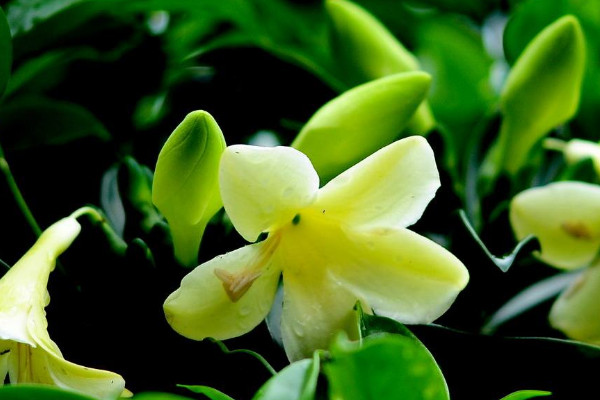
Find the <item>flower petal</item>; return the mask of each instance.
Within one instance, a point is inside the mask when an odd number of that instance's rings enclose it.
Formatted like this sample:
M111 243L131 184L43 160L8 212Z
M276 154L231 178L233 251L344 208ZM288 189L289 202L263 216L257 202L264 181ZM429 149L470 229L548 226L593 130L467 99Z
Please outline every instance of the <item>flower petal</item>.
M598 317L600 314L600 301L598 301L598 294L600 291L600 264L597 264L592 267L587 268L557 300L552 307L549 318L553 327L562 331L569 337L578 340L596 344L600 344L600 320Z
M284 266L284 305L282 327L285 348L289 358L294 359L307 356L317 348L325 348L338 330L351 330L352 306L358 300L371 307L377 312L407 323L423 323L430 322L441 315L449 306L468 281L468 272L461 262L450 253L433 242L405 229L395 230L384 229L350 232L343 229L321 214L303 215L298 223L290 226L283 231L278 253Z
M351 289L357 297L364 298L376 313L410 324L429 323L441 316L451 305L458 294L468 284L469 274L464 265L451 253L434 242L416 233L406 229L377 229L372 231L347 232L347 236L337 243L337 251L345 256L333 267L332 272L340 282Z
M555 267L565 269L573 269L588 265L596 256L600 248L600 186L581 182L573 182L565 181L555 183L542 187L526 190L513 198L510 208L510 221L516 236L520 240L528 235L533 234L539 239L541 246L540 258L545 262Z
M320 212L349 226L366 228L381 227L405 227L414 223L419 219L440 185L439 177L432 149L424 138L415 136L400 140L383 148L333 179L318 192L318 197L314 205Z
M192 339L199 340L209 337L224 339L236 337L248 332L259 324L266 316L272 305L277 287L280 271L270 256L269 239L265 241L244 247L213 259L197 267L182 280L180 287L165 300L164 309L167 320L174 330L182 335ZM217 276L217 274L243 277L258 271L260 275L250 280L251 284L235 303L228 295L221 280Z
M311 276L310 285L302 275L284 273L284 301L281 325L282 338L287 357L291 361L309 357L317 349L327 349L337 333L341 331L347 331L355 340L357 335L352 335L356 329L355 315L353 311L357 298L343 286L325 273L319 276Z
M261 232L268 231L292 220L298 209L312 203L319 185L319 178L308 158L297 150L287 147L262 147L242 145L236 145L227 147L221 159L219 183L224 206L236 229L245 239L251 242L255 241Z
M7 353L8 359L10 380L12 384L23 383L34 383L52 385L86 394L99 399L113 400L119 397L125 387L125 382L121 376L112 372L84 367L64 360L54 342L47 338L47 342L38 343L37 347L19 343L13 346L10 353Z
M35 340L32 336L32 331L45 333L47 325L44 308L47 304L48 297L46 288L50 273L54 268L58 256L67 249L80 232L81 227L75 218L67 217L55 223L45 230L32 247L0 280L0 339L12 340L28 344L35 345Z

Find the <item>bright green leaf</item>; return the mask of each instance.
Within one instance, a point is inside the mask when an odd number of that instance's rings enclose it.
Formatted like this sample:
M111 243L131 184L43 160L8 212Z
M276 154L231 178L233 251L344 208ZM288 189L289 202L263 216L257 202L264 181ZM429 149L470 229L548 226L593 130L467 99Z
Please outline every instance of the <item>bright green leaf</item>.
M318 352L315 352L313 359L306 359L295 362L285 368L276 375L268 380L257 392L252 400L277 400L281 399L292 400L309 400L314 399L320 367L320 361Z
M0 96L2 96L9 81L11 71L12 59L12 42L11 35L7 20L2 8L0 8Z
M409 121L418 106L425 97L431 80L428 74L421 72L407 72L379 79L359 86L344 93L322 106L304 126L292 145L310 158L322 181L326 181L383 147L394 141Z
M177 385L187 389L194 393L202 394L212 400L234 400L233 398L214 388L208 386L198 385Z
M331 347L331 359L323 367L329 383L330 397L348 400L387 399L420 400L424 399L437 400L445 400L449 399L447 388L444 379L440 377L437 365L433 363L430 354L412 339L404 336L396 335L386 335L382 336L373 336L362 341L361 345L347 341L343 337Z
M548 26L534 38L523 52L511 70L500 97L500 108L503 117L498 141L489 154L484 166L484 175L494 178L499 169L514 175L528 162L529 153L540 140L553 128L566 122L576 113L579 102L585 62L585 47L583 34L578 20L572 16L566 16Z
M226 145L223 135L218 125L211 115L204 111L196 111L187 115L183 122L175 129L163 147L158 157L152 189L152 201L166 218L170 226L174 244L176 258L185 266L194 266L197 261L197 254L203 233L210 219L222 206L218 186L218 170L220 157Z
M0 111L0 138L5 149L18 150L41 146L59 145L87 137L94 137L104 141L110 139L110 135L102 124L87 110L77 104L35 97L28 97L19 99L3 105Z
M525 400L530 399L536 397L548 396L552 394L551 392L534 390L522 390L510 394L502 398L501 400Z

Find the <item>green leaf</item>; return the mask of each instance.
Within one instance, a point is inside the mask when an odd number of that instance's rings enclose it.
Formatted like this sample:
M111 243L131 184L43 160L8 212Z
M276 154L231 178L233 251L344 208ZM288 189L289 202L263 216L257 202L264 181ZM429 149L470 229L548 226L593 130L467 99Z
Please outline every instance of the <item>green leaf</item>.
M200 385L177 385L178 387L182 387L187 389L194 393L202 394L212 400L235 400L229 396L218 390L211 387Z
M291 145L306 154L310 159L323 183L381 148L393 142L400 134L427 93L431 79L428 74L421 72L407 72L379 79L359 86L344 93L322 106L306 124Z
M112 164L104 173L102 177L100 191L100 205L106 216L109 223L120 237L123 237L126 216L118 185L118 174L119 164Z
M154 392L142 392L144 393L137 394L131 399L136 400L193 400L190 398L181 396L173 394L168 393Z
M315 352L312 359L306 359L295 362L285 368L276 375L268 380L257 392L252 400L277 400L281 399L292 400L310 400L315 398L315 396L320 367L320 362L319 353Z
M61 81L66 73L66 69L70 62L79 59L93 59L98 56L97 52L90 48L75 48L73 49L62 49L53 51L49 51L36 57L27 60L20 65L13 73L5 94L8 97L26 89L38 92L52 88L56 83Z
M558 295L570 285L577 277L581 271L573 271L575 272L564 273L549 277L530 286L525 289L512 298L501 307L489 318L487 323L482 328L482 333L487 334L491 334L498 329L498 327L546 301Z
M17 385L9 385L0 387L0 398L3 400L66 400L94 400L94 398L74 392L46 385L21 384Z
M385 399L421 400L425 397L429 399L449 399L446 383L440 375L439 370L428 352L424 351L422 346L416 343L414 339L399 335L379 335L366 338L361 344L349 342L342 336L331 348L331 359L322 366L328 379L330 397L348 400Z
M196 111L187 115L184 120L173 132L163 147L158 157L152 189L152 201L167 219L172 234L176 258L185 266L195 266L201 239L207 224L212 217L222 206L218 185L218 170L220 157L226 145L223 135L218 125L211 115L204 111Z
M515 261L518 255L525 250L529 251L539 250L540 246L538 239L534 235L529 235L519 241L512 251L508 254L502 257L496 257L490 252L477 233L471 224L464 210L459 210L459 215L465 227L471 235L472 237L481 248L489 259L503 272L507 272Z
M11 72L12 58L12 41L9 26L5 15L1 7L0 9L0 97L3 95L9 81Z
M418 348L423 360L429 358L427 362L431 377L439 382L443 382L446 389L446 398L450 398L443 374L432 354L429 351L417 337L403 324L390 318L368 314L364 313L360 302L357 302L355 307L357 318L359 337L361 341L369 337L384 334L393 334L400 335L412 341L415 348Z
M477 398L499 398L498 393L509 392L519 387L537 387L552 392L556 398L576 399L597 397L600 393L597 383L597 369L600 364L600 347L573 341L549 338L530 337L526 338L506 338L466 333L434 325L412 325L411 330L436 357L443 371L454 398L474 398L473 382L477 382Z
M502 398L501 400L525 400L530 399L536 397L548 396L552 394L551 392L534 390L522 390L510 394Z
M499 172L504 171L514 175L528 163L529 153L550 130L564 123L574 116L578 108L585 63L585 43L580 24L574 16L565 16L547 27L534 38L520 56L510 72L500 97L500 110L503 116L498 140L484 162L483 175L493 180Z
M480 32L462 18L450 16L437 16L425 20L418 26L416 53L421 61L423 69L434 77L435 84L432 85L429 101L437 120L453 133L450 136L453 146L452 150L456 152L455 158L460 161L467 159L467 145L472 136L475 124L491 109L495 96L489 80L492 64L492 59L484 48Z
M59 145L87 137L94 137L104 141L110 139L110 135L102 124L86 109L76 104L38 97L28 97L19 99L3 105L0 111L0 138L5 149L18 150L41 146Z

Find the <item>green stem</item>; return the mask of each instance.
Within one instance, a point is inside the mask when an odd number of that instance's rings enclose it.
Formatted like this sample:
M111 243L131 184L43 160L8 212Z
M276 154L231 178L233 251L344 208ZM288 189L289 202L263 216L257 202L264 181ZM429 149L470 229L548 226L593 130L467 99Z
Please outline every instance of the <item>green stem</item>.
M26 202L14 178L4 154L2 147L0 145L0 168L5 177L10 190L19 208L36 236L40 237L42 231Z
M546 149L562 152L564 151L568 143L564 141L559 139L553 138L546 138L543 142L543 147Z
M78 209L71 214L71 217L76 218L86 215L89 217L93 224L98 225L104 233L111 247L117 254L124 255L127 249L128 245L113 229L107 221L107 220L100 210L90 206L85 206Z

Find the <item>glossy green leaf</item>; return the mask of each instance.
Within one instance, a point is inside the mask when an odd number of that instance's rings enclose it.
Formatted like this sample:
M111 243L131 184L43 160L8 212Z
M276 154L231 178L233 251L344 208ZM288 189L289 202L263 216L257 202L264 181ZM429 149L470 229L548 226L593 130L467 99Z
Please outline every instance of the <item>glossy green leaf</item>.
M198 385L177 385L187 389L194 393L202 394L208 398L212 400L234 400L233 398L214 388L208 386Z
M418 106L425 97L431 80L428 74L421 72L407 72L379 79L359 86L344 93L322 106L304 126L292 145L310 158L322 181L327 181L338 174L396 139L409 121Z
M268 380L257 392L252 400L277 400L281 399L292 400L310 400L315 398L317 384L320 368L320 362L319 353L316 351L312 359L306 359L295 362L285 368L276 375Z
M534 235L527 235L521 239L510 253L502 257L495 256L490 252L477 233L471 224L464 210L459 210L459 215L466 229L467 229L471 236L480 247L489 259L503 272L507 272L519 255L525 250L539 249L540 246L538 241Z
M0 110L0 138L5 149L20 150L34 147L63 144L87 137L93 137L103 141L110 140L110 135L102 124L87 110L77 104L37 97L26 97L4 104Z
M376 79L399 73L420 70L418 61L378 20L361 7L349 1L343 0L327 0L326 5L331 24L332 56L342 80L351 87ZM424 134L433 128L435 121L427 103L423 103L416 112L408 127L409 132L413 134Z
M361 344L353 343L342 337L331 347L331 358L323 367L329 383L329 392L331 397L349 400L380 399L388 399L421 400L425 398L430 399L449 399L448 393L445 381L440 378L439 371L436 364L432 362L431 356L413 339L398 335L376 335L363 340Z
M158 157L152 189L152 201L166 218L171 229L176 257L183 265L194 266L197 262L197 255L202 236L208 222L222 206L218 185L218 169L220 157L226 145L223 135L218 125L211 115L204 111L196 111L187 115L183 122L175 129L163 147Z
M444 383L446 394L445 398L449 398L448 390L445 381L444 376L432 354L429 351L409 329L404 324L389 318L365 313L362 308L360 302L357 302L355 307L356 311L359 336L362 341L371 336L386 334L393 334L400 335L412 341L414 347L418 348L424 361L428 358L427 364L430 371L431 378Z
M7 20L2 8L0 8L0 97L3 95L9 81L12 63L12 42L11 35Z
M548 396L552 394L551 392L534 390L522 390L510 394L502 398L501 400L525 400L533 398L538 397Z
M574 16L566 16L549 25L532 40L523 52L511 70L501 94L500 109L503 116L498 141L489 154L484 166L484 175L494 177L501 170L514 175L527 164L530 151L552 129L566 122L575 115L579 102L585 62L585 44L580 24Z
M84 395L63 389L46 385L18 384L20 385L9 385L0 387L0 398L3 400L83 400L94 400L94 398Z

